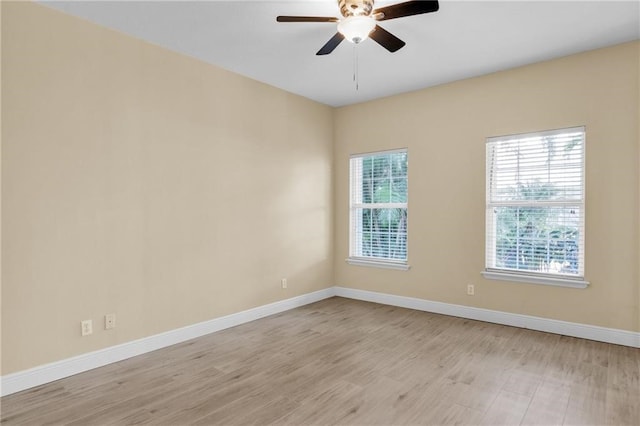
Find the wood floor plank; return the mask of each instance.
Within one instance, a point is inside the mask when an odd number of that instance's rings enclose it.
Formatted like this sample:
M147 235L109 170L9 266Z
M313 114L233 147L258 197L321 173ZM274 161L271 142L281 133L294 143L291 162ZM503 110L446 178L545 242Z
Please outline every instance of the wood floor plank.
M640 391L626 391L615 389L608 389L606 395L605 414L606 424L613 425L621 425L638 426L640 423Z
M618 347L610 346L609 351L608 380L607 384L610 388L624 392L636 393L640 393L640 349L625 347Z
M337 380L324 387L314 394L304 399L300 404L300 408L290 413L280 420L285 424L348 424L355 421L356 415L362 402L362 388L358 386L341 380Z
M168 425L254 424L267 425L402 425L495 424L640 425L640 350L608 344L336 297L255 321L1 398L0 415L2 425L126 425L135 424Z
M563 422L564 425L576 426L587 425L602 425L606 424L606 401L607 389L577 385L572 385L569 399Z
M529 405L526 413L521 423L523 425L558 425L563 423L570 396L571 386L561 383L551 381L542 383L537 387Z
M481 421L482 425L519 425L525 414L531 401L531 397L502 390L498 394L486 411Z

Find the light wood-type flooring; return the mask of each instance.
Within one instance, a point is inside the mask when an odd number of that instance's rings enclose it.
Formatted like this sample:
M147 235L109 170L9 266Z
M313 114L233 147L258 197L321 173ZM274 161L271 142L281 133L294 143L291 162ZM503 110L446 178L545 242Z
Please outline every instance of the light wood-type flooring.
M593 424L640 425L640 349L632 348L335 297L315 303L2 398L2 424L40 424L103 425L110 424L205 425L285 424L292 425L508 424L581 425Z

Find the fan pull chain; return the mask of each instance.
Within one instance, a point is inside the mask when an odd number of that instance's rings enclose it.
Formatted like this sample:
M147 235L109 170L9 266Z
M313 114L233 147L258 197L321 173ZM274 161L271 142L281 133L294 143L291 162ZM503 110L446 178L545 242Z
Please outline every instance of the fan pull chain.
M355 86L356 91L360 90L359 89L359 75L358 56L357 47L355 44L353 48L354 56L353 79Z

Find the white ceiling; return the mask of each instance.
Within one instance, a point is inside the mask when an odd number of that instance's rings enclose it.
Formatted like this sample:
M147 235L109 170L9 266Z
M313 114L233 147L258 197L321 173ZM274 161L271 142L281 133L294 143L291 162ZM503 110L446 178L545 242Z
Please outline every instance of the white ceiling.
M344 40L330 56L316 56L315 52L336 33L335 23L276 23L276 15L339 16L336 0L302 0L294 1L92 1L46 2L48 6L218 66L331 106L341 106L418 89L632 40L640 39L640 1L441 1L439 12L385 21L379 24L408 44L396 53L390 53L370 39L358 46L359 90L353 82L354 46ZM397 1L376 1L376 7L401 2Z

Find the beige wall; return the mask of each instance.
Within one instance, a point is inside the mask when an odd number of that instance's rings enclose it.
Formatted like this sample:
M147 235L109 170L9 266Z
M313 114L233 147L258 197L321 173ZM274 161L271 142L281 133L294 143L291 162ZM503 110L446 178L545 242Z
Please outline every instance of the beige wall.
M332 286L332 113L330 108L35 4L2 3L2 229L2 375ZM104 313L117 313L117 329L102 331ZM93 319L94 335L80 338L80 320ZM282 277L288 277L289 289L279 288Z
M637 42L568 57L335 110L334 166L335 170L335 277L337 285L594 325L640 331L639 294L639 203L639 46ZM585 290L485 280L479 275L484 266L485 137L559 128L586 124L586 278L592 285ZM344 261L348 254L348 154L396 148L409 147L409 271L405 272L348 265ZM476 296L466 296L466 286L469 282L476 284Z

